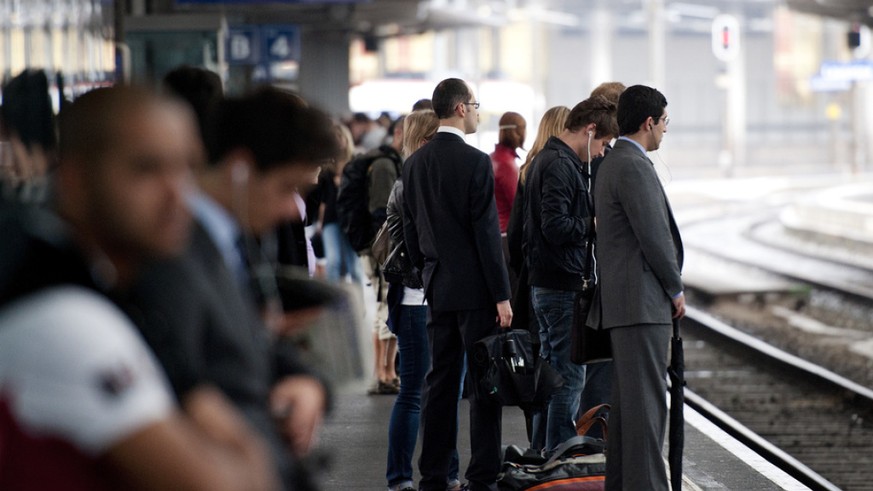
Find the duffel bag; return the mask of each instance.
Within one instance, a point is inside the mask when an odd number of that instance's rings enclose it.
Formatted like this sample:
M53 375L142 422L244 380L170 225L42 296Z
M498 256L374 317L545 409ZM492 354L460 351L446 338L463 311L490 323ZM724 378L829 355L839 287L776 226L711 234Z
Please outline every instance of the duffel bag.
M584 436L577 436L568 440L555 449L543 464L524 464L512 462L504 462L503 472L498 481L498 488L502 491L603 491L605 484L606 458L604 451L604 441Z

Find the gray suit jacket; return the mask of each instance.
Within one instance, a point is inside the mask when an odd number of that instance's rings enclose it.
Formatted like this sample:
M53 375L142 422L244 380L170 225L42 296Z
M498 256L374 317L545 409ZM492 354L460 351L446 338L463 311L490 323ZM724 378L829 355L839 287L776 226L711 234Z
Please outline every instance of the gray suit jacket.
M680 274L683 260L683 246L670 206L651 161L631 142L619 140L604 160L600 168L594 193L597 238L596 251L601 300L601 324L603 328L648 324L670 324L672 315L671 297L683 290ZM595 324L594 316L589 316L589 324Z

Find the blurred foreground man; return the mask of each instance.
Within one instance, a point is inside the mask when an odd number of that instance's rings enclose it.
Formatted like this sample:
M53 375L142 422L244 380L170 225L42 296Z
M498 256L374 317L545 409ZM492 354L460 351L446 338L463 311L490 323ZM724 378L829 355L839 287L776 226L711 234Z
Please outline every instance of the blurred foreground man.
M301 462L314 445L328 402L327 387L301 364L291 342L264 324L255 302L256 289L269 306L277 300L274 271L264 260L255 238L273 231L279 223L298 217L296 190L309 182L321 161L337 153L330 121L322 112L308 107L294 95L267 87L243 97L222 100L214 119L214 140L208 145L209 163L197 177L199 190L188 199L196 221L190 244L181 259L155 264L145 272L127 300L130 311L167 372L174 391L182 401L195 388L204 384L219 388L267 442L286 489L306 490L315 488Z
M182 252L187 241L190 220L184 201L191 182L190 169L199 154L193 119L184 107L135 88L99 89L78 98L61 116L59 162L56 175L56 209L68 226L43 209L6 207L3 211L4 238L0 260L0 490L196 489L275 490L279 486L266 447L218 392L205 386L195 387L177 407L160 368L129 320L102 295L107 290L119 291L131 285L145 261Z
M463 136L475 132L479 122L478 104L468 84L458 79L445 79L435 88L432 100L440 125L434 138L409 157L404 165L404 235L411 260L421 269L429 312L427 329L431 352L431 367L426 379L422 402L422 450L419 467L422 478L419 489L426 491L445 491L451 457L456 445L458 398L465 351L472 360L474 342L497 333L498 327L509 327L512 315L509 284L500 243L500 233L494 197L494 179L488 155L466 144ZM501 465L501 406L474 390L470 402L471 461L466 472L470 490L497 490L496 481ZM468 364L469 378L476 382L481 376L475 364Z
M611 410L610 414L606 489L611 490L643 490L666 491L668 487L665 467L661 454L666 426L666 373L672 318L685 316L685 301L680 273L683 259L683 246L669 203L647 152L658 150L669 121L666 98L654 88L638 85L627 88L620 96L617 113L620 137L602 163L594 192L597 223L597 254L602 301L602 328L610 330L614 359Z

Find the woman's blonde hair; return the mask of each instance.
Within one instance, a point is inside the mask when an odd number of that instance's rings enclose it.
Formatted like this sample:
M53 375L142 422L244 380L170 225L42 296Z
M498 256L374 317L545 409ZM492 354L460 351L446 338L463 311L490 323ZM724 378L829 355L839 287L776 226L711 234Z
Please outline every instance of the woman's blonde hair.
M537 135L526 157L526 159L520 170L520 180L524 184L529 166L533 159L544 147L550 137L559 135L564 129L568 117L570 113L570 109L565 106L555 106L546 111L539 124Z
M414 111L407 116L404 121L403 142L402 151L404 159L408 157L422 146L435 135L439 126L439 121L434 111L429 109Z
M355 147L354 141L351 133L348 127L344 124L339 122L334 122L334 129L335 135L339 143L339 152L335 160L335 164L336 172L342 172L343 167L351 160L354 155Z

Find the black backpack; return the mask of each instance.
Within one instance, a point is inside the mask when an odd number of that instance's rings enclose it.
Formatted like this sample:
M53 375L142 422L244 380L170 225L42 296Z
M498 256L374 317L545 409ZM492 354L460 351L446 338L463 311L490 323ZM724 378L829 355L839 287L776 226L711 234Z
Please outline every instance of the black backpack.
M360 252L370 247L381 223L375 223L369 211L369 178L371 163L380 158L389 158L394 162L398 177L402 162L401 157L395 149L387 145L383 145L376 149L368 152L354 159L344 167L340 186L337 197L336 207L339 223L354 250Z

